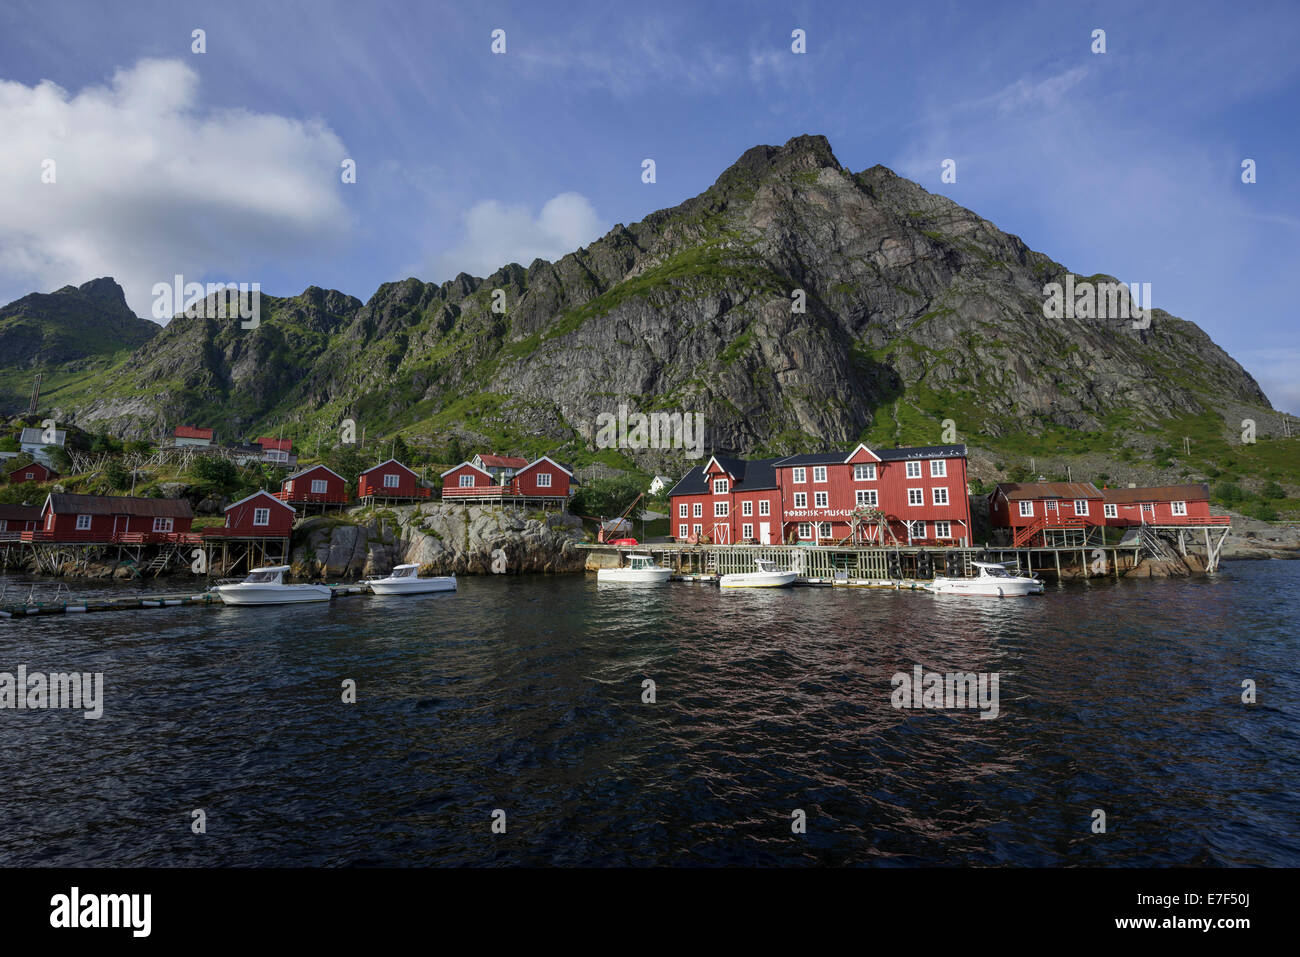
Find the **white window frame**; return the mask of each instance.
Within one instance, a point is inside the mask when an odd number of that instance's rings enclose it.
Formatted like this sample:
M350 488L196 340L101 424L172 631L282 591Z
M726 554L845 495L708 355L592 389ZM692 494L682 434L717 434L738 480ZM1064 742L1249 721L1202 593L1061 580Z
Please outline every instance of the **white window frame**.
M703 516L703 503L697 502L693 504L692 513L692 517L699 518Z
M78 515L76 519L76 530L80 531L85 530L90 530L92 526L92 515Z
M1022 500L1018 502L1019 510L1019 517L1033 517L1034 513L1033 500Z
M878 507L878 491L875 489L860 489L855 491L855 506Z
M1104 506L1104 517L1109 519L1118 518L1118 508L1117 504L1106 503Z
M753 524L742 524L742 538L747 539L753 539Z
M827 470L826 466L813 466L813 479L814 483L823 483L827 482Z
M794 495L794 508L799 509L807 509L807 492L796 492Z
M924 505L924 488L907 488L908 498L908 507L920 507Z
M742 502L742 516L752 516L753 512L753 501L747 500Z
M942 459L930 460L930 471L931 477L946 477L946 460Z
M875 464L858 464L854 466L854 481L877 481L877 472Z
M548 472L538 472L536 475L536 486L539 488L550 488L551 486L552 474Z
M814 507L820 509L824 509L829 507L828 500L828 492L824 491L818 491L814 493Z
M726 494L728 491L728 480L725 478L715 478L713 481L713 494Z
M916 520L909 523L909 540L915 540L919 539L923 540L927 537L926 532L926 522L923 520ZM919 527L919 533L917 530Z
M396 473L385 473L383 476L383 488L398 488L400 485L401 475Z
M679 537L684 538L688 537L689 533L688 529L689 527L687 523L679 523Z
M328 480L322 479L312 479L311 482L310 490L312 494L324 494L328 492Z
M173 531L174 527L173 519L165 517L154 517L152 531L158 533L169 533Z
M807 540L812 538L812 523L808 522L799 522L797 529L797 535L799 539Z
M947 521L935 521L935 538L947 539L952 537L951 530L951 522Z
M458 478L458 485L462 488L473 487L474 483L474 476L471 474L461 474Z
M806 467L793 467L792 483L806 483Z
M909 479L922 478L922 471L921 462L917 461L906 461L906 472L905 477Z
M1076 516L1087 516L1089 513L1089 507L1087 499L1076 499L1074 502L1074 510Z
M1170 503L1171 505L1171 514L1174 516L1180 516L1185 517L1187 513L1186 501L1174 501Z
M697 536L702 535L702 524L693 524L693 534Z
M770 516L770 502L767 500L761 500L759 503L759 516Z
M950 504L950 500L947 487L932 487L932 498L934 506L946 506Z
M270 525L270 511L269 507L254 508L253 519L253 525L262 527Z
M727 517L729 513L729 502L726 501L714 502L714 518Z
M679 504L679 518L685 518L689 517L689 503L683 502Z
M831 522L822 522L818 524L818 539L828 539L833 538L833 526Z

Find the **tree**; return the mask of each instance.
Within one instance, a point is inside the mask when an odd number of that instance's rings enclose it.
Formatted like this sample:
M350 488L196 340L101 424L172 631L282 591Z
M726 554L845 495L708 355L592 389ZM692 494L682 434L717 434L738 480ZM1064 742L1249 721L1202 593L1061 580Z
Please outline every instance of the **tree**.
M53 470L61 474L68 474L72 468L72 463L70 455L64 447L60 446L54 446L47 449L47 455Z
M610 478L596 479L579 489L571 502L571 511L593 517L616 517L622 514L643 490L643 481L635 476L626 475ZM643 510L642 499L628 517L639 518Z
M191 470L195 477L201 480L212 484L224 491L228 491L236 486L240 481L239 471L232 461L224 458L215 456L200 456L194 461Z
M126 470L118 459L112 458L107 463L104 470L104 477L111 488L121 491L130 487L132 479L131 473Z
M1275 481L1270 481L1263 486L1259 494L1263 500L1276 500L1285 498L1286 494L1283 488Z

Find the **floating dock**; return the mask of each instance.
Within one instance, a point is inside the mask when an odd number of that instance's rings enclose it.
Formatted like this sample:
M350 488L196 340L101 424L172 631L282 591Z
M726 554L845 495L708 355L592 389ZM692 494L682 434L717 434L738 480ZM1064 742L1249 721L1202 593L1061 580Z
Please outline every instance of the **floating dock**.
M26 599L11 601L0 601L0 620L45 615L150 609L170 607L224 605L219 595L214 591L108 596L75 597L59 594L42 598L36 594L33 587ZM369 586L363 583L330 585L333 599L371 593Z

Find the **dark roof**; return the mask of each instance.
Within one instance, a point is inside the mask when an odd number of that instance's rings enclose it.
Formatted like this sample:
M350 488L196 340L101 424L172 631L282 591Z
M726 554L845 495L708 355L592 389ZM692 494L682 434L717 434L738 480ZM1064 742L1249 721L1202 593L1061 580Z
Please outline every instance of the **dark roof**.
M710 457L735 478L736 489L743 491L773 489L777 487L774 465L781 461L780 457L752 460L747 460L726 456L715 455ZM668 495L706 494L710 491L704 473L705 465L693 467L670 491Z
M1102 498L1102 493L1091 483L1051 482L1041 483L999 483L996 488L1003 493L1009 501L1045 499L1077 499Z
M0 504L0 520L19 521L33 521L37 523L40 519L41 509L36 506L8 504Z
M881 448L871 449L881 460L885 461L956 456L967 456L967 447L963 444L951 444L931 446L888 448Z
M1153 487L1104 489L1102 494L1106 502L1114 504L1129 504L1151 502L1194 501L1209 501L1209 487L1204 484L1184 484L1180 485Z
M182 518L192 518L194 514L187 499L146 498L121 496L99 496L59 493L48 496L51 507L55 513L66 514L127 515Z
M843 464L847 457L847 453L839 452L823 452L788 456L777 461L777 467L786 467L833 464Z

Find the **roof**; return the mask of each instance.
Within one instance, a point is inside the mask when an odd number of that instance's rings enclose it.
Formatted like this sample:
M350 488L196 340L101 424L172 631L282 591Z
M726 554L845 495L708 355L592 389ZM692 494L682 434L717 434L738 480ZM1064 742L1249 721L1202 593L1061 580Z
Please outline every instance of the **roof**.
M467 461L459 464L441 473L439 477L442 478L463 468L468 467L490 479L494 479L491 475L482 469L472 464L472 462Z
M44 463L35 459L23 465L14 466L8 469L8 474L12 475L25 469L36 467L54 474L54 470Z
M228 512L240 505L260 496L264 496L270 501L286 508L290 511L296 513L296 509L292 505L277 498L269 492L264 490L260 490L226 507L223 511Z
M522 457L506 456L491 454L478 454L476 457L482 462L485 467L494 468L521 468L529 464L527 459Z
M1132 504L1150 502L1194 501L1209 501L1209 487L1204 484L1184 484L1170 486L1104 489L1101 493L1107 503L1118 504Z
M550 463L566 473L572 478L573 476L571 469L544 455L534 461L525 465L524 468L518 471L521 472L531 469L544 461Z
M293 474L286 477L283 481L288 482L319 469L323 469L346 483L347 479L322 464L318 463L307 467Z
M281 439L266 437L258 437L255 441L258 446L265 450L274 450L288 452L292 451L292 440L288 439Z
M0 520L19 521L28 521L39 522L42 509L36 506L9 504L0 504Z
M397 460L391 458L359 473L362 475L366 475L387 465L392 464L418 477L417 473L412 469Z
M692 468L670 491L668 495L708 494L710 490L705 474L708 464L716 461L721 467L734 477L736 489L742 491L773 489L777 488L774 466L782 458L772 458L749 460L713 455L705 465Z
M192 518L194 514L187 499L174 499L119 496L100 496L58 493L51 493L45 501L54 513L62 514L122 515L185 518Z
M187 426L179 426L174 431L173 435L177 438L183 438L212 440L214 433L212 429L206 428Z
M1102 497L1102 493L1091 483L1057 482L1046 482L1042 483L999 483L996 488L1010 501L1044 499L1093 499Z
M64 445L66 434L66 430L54 430L54 442L46 442L43 438L44 430L40 428L30 427L22 429L20 441L23 444L46 445Z
M966 457L968 448L963 444L950 444L944 445L871 449L882 461L895 461L913 459L923 459L947 457Z

